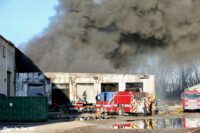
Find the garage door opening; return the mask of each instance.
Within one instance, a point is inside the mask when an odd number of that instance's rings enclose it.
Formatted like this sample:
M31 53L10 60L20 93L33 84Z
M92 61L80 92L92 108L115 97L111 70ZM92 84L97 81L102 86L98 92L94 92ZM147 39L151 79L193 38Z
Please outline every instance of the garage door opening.
M101 86L101 92L115 92L119 90L119 88L118 83L102 83Z
M143 83L141 82L136 82L132 83L126 83L126 91L132 91L139 92L143 92Z
M77 92L76 90L78 98L80 98L87 101L87 102L94 103L95 103L95 91L94 84L90 83L78 83L76 84L77 90Z
M69 85L67 84L53 84L52 87L52 103L56 104L61 105L69 104L70 103L69 96Z

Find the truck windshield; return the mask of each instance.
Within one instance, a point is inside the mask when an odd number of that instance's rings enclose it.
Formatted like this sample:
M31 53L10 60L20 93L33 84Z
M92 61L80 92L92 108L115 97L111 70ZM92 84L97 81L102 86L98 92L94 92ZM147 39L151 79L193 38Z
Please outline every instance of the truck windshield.
M184 94L184 98L187 99L200 99L200 94Z

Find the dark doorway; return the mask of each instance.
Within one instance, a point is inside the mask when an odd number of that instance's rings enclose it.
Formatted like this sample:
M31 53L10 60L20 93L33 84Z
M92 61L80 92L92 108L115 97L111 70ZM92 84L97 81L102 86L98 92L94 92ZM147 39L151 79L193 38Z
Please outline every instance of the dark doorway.
M52 103L55 104L61 105L68 104L69 104L70 100L69 99L69 85L67 84L53 84L52 87Z
M139 92L143 92L143 83L141 82L136 82L132 83L126 83L126 91L132 91Z
M119 88L118 83L102 83L101 86L101 92L115 92L119 90Z
M10 96L11 88L11 72L7 71L7 96Z

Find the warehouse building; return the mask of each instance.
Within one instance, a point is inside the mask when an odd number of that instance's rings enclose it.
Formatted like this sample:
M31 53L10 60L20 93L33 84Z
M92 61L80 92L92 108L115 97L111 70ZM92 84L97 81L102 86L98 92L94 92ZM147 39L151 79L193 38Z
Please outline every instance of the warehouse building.
M39 96L43 95L48 96L49 100L49 104L55 102L60 104L64 104L67 102L74 100L78 97L83 99L83 93L87 93L87 101L94 103L96 95L101 92L115 91L134 90L141 90L143 91L148 90L148 92L155 92L155 79L154 75L143 75L121 74L111 74L89 73L43 73L45 74L39 73L16 73L16 96Z
M7 41L4 37L0 35L0 94L6 95L8 96L12 96L16 93L14 91L15 84L14 80L15 82L15 47L11 42Z

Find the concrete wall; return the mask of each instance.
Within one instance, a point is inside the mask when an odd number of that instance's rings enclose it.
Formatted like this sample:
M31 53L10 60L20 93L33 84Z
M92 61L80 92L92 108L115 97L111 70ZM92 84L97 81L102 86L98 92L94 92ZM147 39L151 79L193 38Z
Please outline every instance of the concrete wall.
M69 84L70 94L69 96L70 100L74 100L76 98L77 94L77 85L84 84L90 84L94 85L94 93L94 97L99 93L101 92L101 83L118 83L119 89L119 91L123 91L126 87L126 83L142 82L143 84L143 90L144 92L148 92L150 94L155 94L155 79L154 75L142 75L122 74L102 74L82 73L45 73L44 75L40 73L18 73L16 76L16 95L19 96L27 96L27 89L29 84L38 84L38 81L41 81L43 85L44 83L45 85L46 91L49 98L49 103L51 103L51 88L52 84ZM92 101L90 102L94 102L96 101Z
M9 42L4 39L0 37L0 93L7 95L7 72L8 70L11 74L10 89L10 94L8 95L12 96L16 93L14 91L15 89L14 90L15 85L14 87L15 71L15 47L9 44ZM5 55L3 55L3 53L4 51L5 53ZM4 50L5 48L5 51Z

